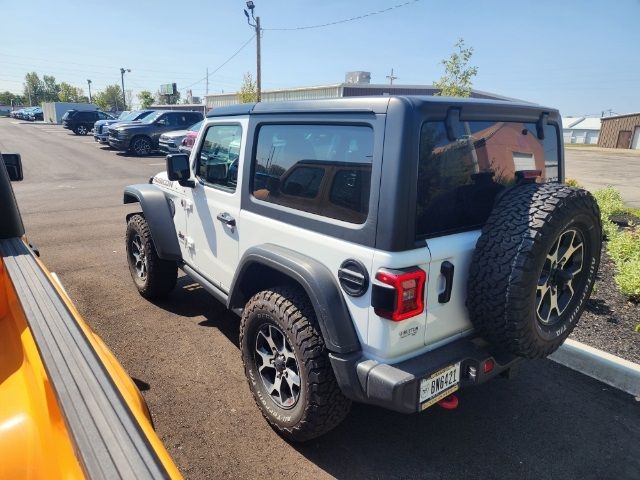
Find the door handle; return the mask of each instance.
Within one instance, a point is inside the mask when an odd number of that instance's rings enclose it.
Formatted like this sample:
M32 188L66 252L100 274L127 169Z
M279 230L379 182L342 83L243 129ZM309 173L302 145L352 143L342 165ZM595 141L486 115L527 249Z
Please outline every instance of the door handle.
M229 226L233 227L236 225L236 221L230 214L226 212L222 212L217 215L217 219L223 223Z
M444 276L445 282L445 290L438 295L438 303L446 303L450 301L453 286L454 266L450 261L445 261L441 264L440 273Z

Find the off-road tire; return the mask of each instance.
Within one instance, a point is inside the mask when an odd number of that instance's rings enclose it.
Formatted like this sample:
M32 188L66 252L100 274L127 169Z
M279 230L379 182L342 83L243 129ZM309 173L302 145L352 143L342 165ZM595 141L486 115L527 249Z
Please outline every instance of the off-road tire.
M347 415L352 402L342 394L334 375L312 305L304 292L296 287L282 286L259 292L252 297L245 307L241 320L240 339L242 358L248 382L255 400L263 415L274 430L287 439L300 442L316 438L335 428ZM259 373L255 350L258 332L267 324L273 324L282 331L293 350L299 368L300 384L299 397L295 406L289 409L284 409L273 400L265 388Z
M528 358L543 358L557 349L575 327L593 287L600 260L601 246L601 226L599 208L593 196L587 191L558 184L547 183L523 185L506 191L496 204L483 228L473 256L468 280L467 307L476 330L497 349ZM556 322L550 325L542 321L539 314L540 303L541 282L552 261L549 256L555 247L558 258L559 238L572 232L576 236L580 235L583 243L581 270L571 280L574 293L566 303L563 312L556 308Z
M146 219L140 213L131 216L128 222L126 234L126 249L129 268L133 281L141 296L150 299L156 299L166 297L175 287L177 280L177 266L175 262L160 259L157 254ZM136 237L140 239L146 262L146 274L143 279L136 270L134 251Z

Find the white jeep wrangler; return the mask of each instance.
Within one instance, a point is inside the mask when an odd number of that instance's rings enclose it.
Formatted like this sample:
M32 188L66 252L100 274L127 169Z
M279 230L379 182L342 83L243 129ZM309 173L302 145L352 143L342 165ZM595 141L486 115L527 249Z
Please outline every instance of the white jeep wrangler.
M347 414L352 399L406 413L419 412L434 404L456 406L455 390L482 383L512 368L522 358L542 358L555 351L574 328L592 289L600 258L601 229L598 205L587 191L563 186L563 155L559 112L530 104L435 97L378 97L300 102L247 104L213 110L204 121L190 156L177 154L167 156L167 171L155 176L146 184L127 186L124 203L139 202L141 212L127 216L126 250L132 277L141 295L148 298L167 296L176 284L178 267L241 317L240 344L248 383L264 416L280 434L303 442L333 429Z

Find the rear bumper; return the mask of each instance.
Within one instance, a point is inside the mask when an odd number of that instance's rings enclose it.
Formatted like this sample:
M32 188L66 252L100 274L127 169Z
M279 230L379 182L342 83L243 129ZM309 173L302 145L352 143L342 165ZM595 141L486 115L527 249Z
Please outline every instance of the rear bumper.
M330 353L329 357L336 377L343 394L352 400L379 406L403 413L414 413L422 410L419 400L420 381L448 366L461 362L460 379L460 389L481 384L506 371L520 361L521 357L492 354L479 340L464 338L408 360L392 365L382 363L362 357L361 352L343 355ZM490 373L485 374L482 368L483 362L488 359L493 359L496 365ZM475 375L471 374L475 368Z

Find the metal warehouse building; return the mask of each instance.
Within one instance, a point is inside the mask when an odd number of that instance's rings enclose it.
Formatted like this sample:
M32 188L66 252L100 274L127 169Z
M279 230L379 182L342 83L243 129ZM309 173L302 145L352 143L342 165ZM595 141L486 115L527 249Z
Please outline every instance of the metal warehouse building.
M261 95L261 102L305 100L328 99L348 97L388 95L435 95L439 90L432 85L406 85L384 84L368 84L368 72L351 72L346 75L348 80L356 78L356 81L349 81L342 83L326 85L272 90L262 90ZM207 109L222 107L239 103L237 92L206 95L206 103ZM478 98L508 100L512 99L481 91L473 90L471 97Z
M598 143L599 147L609 148L640 149L640 112L603 118Z

